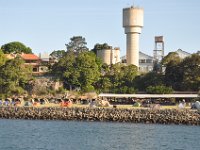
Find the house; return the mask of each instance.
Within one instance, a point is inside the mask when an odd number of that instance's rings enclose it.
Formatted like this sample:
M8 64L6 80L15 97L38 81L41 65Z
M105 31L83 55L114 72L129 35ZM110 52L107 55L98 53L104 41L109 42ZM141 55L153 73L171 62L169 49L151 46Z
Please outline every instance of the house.
M18 56L22 58L25 62L25 63L23 64L28 65L32 67L33 74L36 75L41 75L46 73L47 71L48 73L48 69L47 65L43 65L42 62L42 61L37 55L33 54L27 54L24 53L20 54L5 54L6 58L11 59L13 59Z
M41 60L39 57L34 54L25 54L23 53L18 55L25 61L25 65L29 65L33 67L31 68L34 70L32 70L34 74L38 74L39 72L39 68Z

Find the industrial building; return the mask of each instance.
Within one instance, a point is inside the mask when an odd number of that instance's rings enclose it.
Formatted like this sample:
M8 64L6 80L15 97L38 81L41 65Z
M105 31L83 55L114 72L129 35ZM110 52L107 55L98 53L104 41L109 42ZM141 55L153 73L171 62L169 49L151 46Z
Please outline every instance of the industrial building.
M117 47L113 49L112 47L111 47L107 49L97 50L97 57L101 58L102 62L107 64L108 65L114 64L120 62L120 48L117 48Z
M153 61L153 57L146 54L142 52L139 52L139 71L144 73L149 72L153 70L153 65L154 65ZM121 57L121 61L122 63L126 63L126 55Z
M126 55L120 58L120 50L121 49L117 48L112 49L111 47L106 49L98 50L97 52L97 56L101 58L103 62L109 65L114 64L119 62L124 63L128 65L133 65L137 66L139 71L144 73L149 72L153 70L154 64L160 64L165 55L164 53L165 49L164 37L162 36L155 36L154 38L154 42L155 46L153 52L153 56L150 56L140 51L139 46L139 37L141 33L143 26L143 21L144 11L142 8L131 6L132 7L124 8L123 11L123 26L125 30L126 38ZM175 51L180 57L182 59L191 55L191 54L180 49L176 50L178 51Z

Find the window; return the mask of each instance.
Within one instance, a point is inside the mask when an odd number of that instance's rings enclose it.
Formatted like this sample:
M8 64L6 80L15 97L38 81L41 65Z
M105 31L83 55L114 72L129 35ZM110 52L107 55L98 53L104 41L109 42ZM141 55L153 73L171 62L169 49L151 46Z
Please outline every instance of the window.
M37 72L39 70L37 68L33 68L33 72Z
M141 59L140 58L139 63L145 63L145 59Z
M152 63L152 59L148 59L147 58L146 63Z

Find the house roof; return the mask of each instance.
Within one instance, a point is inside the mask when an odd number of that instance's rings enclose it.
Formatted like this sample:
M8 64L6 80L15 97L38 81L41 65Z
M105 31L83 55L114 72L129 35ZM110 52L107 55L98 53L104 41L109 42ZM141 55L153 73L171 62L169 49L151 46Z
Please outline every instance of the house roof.
M34 54L21 54L22 59L27 60L40 60L40 58Z
M142 56L147 57L151 59L153 59L153 57L144 53L140 51L139 52L139 56L141 57Z
M191 54L187 52L182 50L183 49L179 49L176 51L174 52L186 54L187 55L191 55Z
M153 59L153 57L144 53L140 51L139 52L139 59L145 57L151 59ZM121 57L122 61L124 59L126 59L126 55L125 55Z

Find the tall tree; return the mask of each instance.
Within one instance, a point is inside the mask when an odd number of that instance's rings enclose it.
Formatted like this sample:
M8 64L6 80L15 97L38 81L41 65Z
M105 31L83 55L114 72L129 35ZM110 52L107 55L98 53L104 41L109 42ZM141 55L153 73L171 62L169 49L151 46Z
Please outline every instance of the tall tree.
M166 66L168 63L172 62L177 64L180 63L181 59L177 53L175 52L171 52L166 56L164 57L161 63L161 64Z
M84 38L81 36L75 36L69 39L72 40L67 44L65 44L68 52L72 52L79 53L88 51L88 48L86 46L87 44L85 38Z
M63 58L66 53L65 50L55 50L50 54L51 58L58 60L62 58L62 56Z
M97 60L95 54L94 54L90 52L83 52L85 53L80 53L76 60L76 62L77 66L76 66L79 71L80 76L79 78L79 82L81 87L83 91L90 91L95 89L93 85L94 85L94 83L98 81L100 77L100 66L98 66Z
M171 61L166 65L165 76L165 82L167 86L171 86L174 90L181 90L183 89L182 85L183 79L183 69L184 68L180 67L180 63L178 63L175 61Z
M32 52L31 48L25 46L23 43L19 42L12 42L2 45L1 50L2 48L2 50L5 54L14 53L28 53L26 54L31 53L32 53Z
M183 88L184 86L185 90L189 90L198 91L200 88L200 55L196 54L191 55L190 57L186 57L181 63L179 67L182 68L183 72Z
M194 54L189 57L187 57L181 61L180 62L175 60L173 60L168 63L166 67L165 76L165 81L167 86L171 86L176 90L181 90L198 91L200 86L200 55L196 54Z
M93 85L99 80L100 74L100 67L101 65L96 57L94 53L88 52L83 52L76 55L72 52L68 52L64 57L59 60L59 62L54 65L52 70L53 74L54 74L64 82L67 87L67 88L72 87L80 87L82 91L90 91L94 90L94 86Z
M21 94L24 90L27 83L28 85L29 80L32 79L31 69L29 66L25 66L24 63L24 62L20 57L16 57L15 59L8 60L4 65L0 67L0 94L12 95L13 94Z

